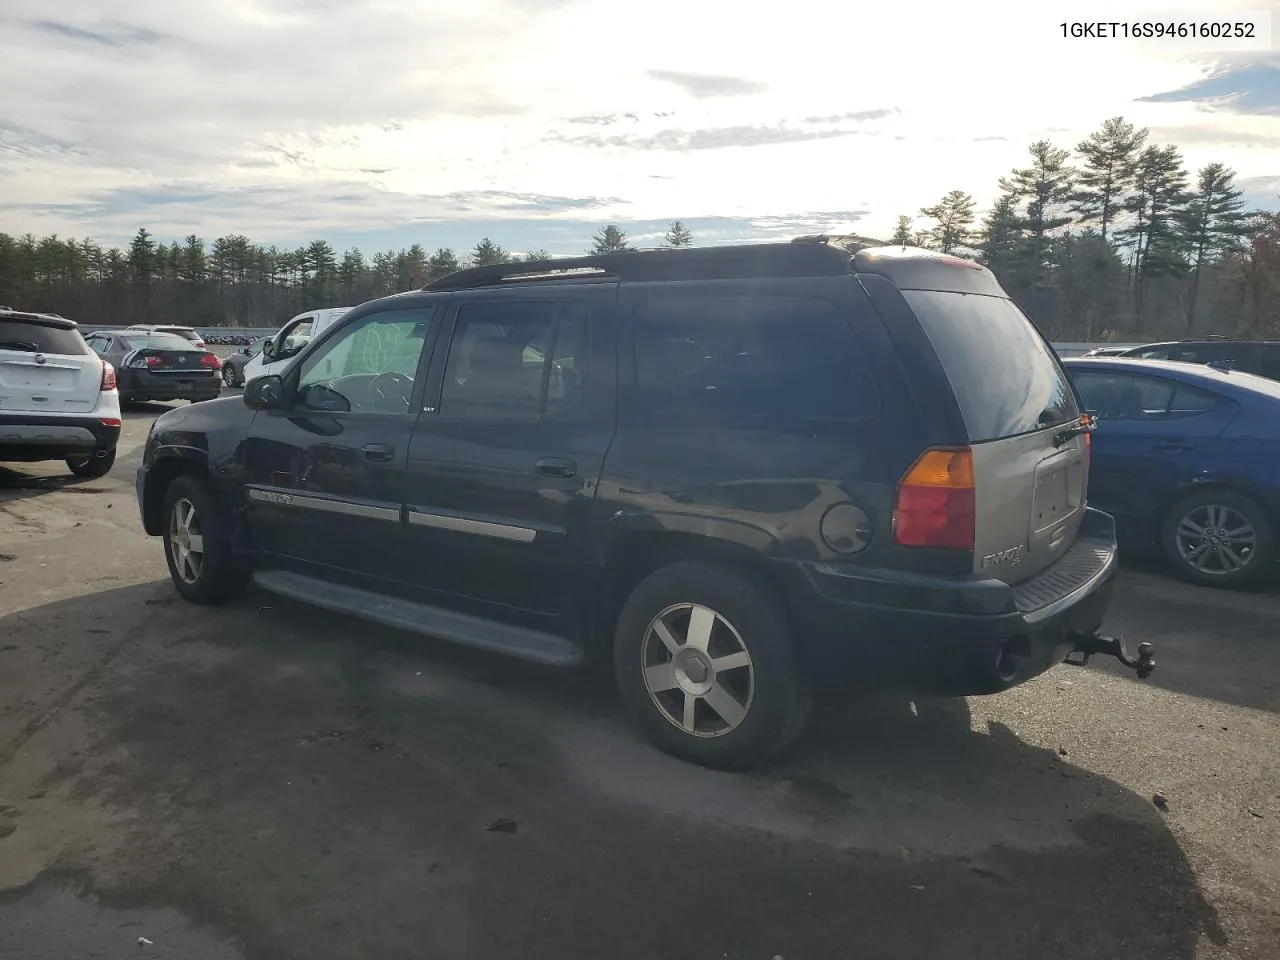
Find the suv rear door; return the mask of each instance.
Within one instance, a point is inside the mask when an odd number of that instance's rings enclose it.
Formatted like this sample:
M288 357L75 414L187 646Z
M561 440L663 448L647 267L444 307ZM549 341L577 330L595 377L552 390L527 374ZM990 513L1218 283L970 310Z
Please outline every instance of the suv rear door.
M1012 583L1024 580L1057 560L1076 540L1087 495L1088 459L1085 439L1064 433L1080 416L1073 388L1054 351L1008 296L926 289L902 289L902 293L919 320L947 376L966 426L973 457L975 510L974 570Z
M410 441L406 488L408 534L415 563L409 573L430 602L535 628L555 628L570 611L598 477L615 431L617 399L613 312L618 290L614 282L525 286L455 292L433 365L428 394Z
M102 362L87 346L78 330L66 321L58 322L55 318L29 317L20 318L0 316L0 411L18 411L54 414L91 411L96 406L102 380Z

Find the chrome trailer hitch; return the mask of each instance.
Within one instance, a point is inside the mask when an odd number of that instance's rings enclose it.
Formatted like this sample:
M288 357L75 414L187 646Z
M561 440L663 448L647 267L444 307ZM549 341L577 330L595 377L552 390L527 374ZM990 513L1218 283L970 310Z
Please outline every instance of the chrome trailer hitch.
M1147 679L1155 669L1154 646L1149 642L1142 642L1138 645L1136 658L1129 654L1122 638L1096 633L1083 638L1075 650L1065 659L1065 663L1076 666L1085 666L1093 654L1103 654L1113 656L1127 667L1135 670L1139 679ZM1079 659L1073 659L1079 653Z

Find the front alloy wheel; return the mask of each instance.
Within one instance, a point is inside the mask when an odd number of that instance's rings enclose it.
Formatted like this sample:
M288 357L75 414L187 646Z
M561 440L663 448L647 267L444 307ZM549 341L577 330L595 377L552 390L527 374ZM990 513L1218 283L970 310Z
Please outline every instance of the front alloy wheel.
M1247 517L1231 507L1220 504L1204 504L1191 508L1178 523L1175 536L1178 550L1183 561L1201 573L1209 576L1240 575L1254 558L1258 535Z
M204 566L204 547L199 518L195 507L189 499L181 498L174 501L171 509L168 535L170 549L176 575L187 584L194 585L198 582Z
M699 737L717 737L733 731L742 723L751 707L755 680L750 654L734 625L708 606L680 603L661 612L648 626L642 650L644 684L656 708L683 733Z
M1177 573L1186 580L1209 586L1232 587L1241 585L1267 573L1275 554L1274 534L1269 516L1250 496L1222 487L1212 487L1191 493L1167 512L1162 528L1161 542L1166 557Z
M217 604L232 598L244 586L250 572L245 560L233 550L231 542L232 516L203 478L192 475L176 477L165 491L161 515L164 519L163 544L172 582L182 596L197 604Z

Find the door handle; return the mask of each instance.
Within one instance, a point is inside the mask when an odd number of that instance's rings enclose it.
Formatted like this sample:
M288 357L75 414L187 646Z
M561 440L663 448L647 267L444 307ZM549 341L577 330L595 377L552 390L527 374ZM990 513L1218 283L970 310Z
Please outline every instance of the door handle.
M555 478L570 478L576 475L577 467L576 461L570 458L560 457L544 457L536 461L536 472L541 476Z
M1160 441L1155 443L1154 448L1159 450L1178 451L1193 449L1194 445L1180 441L1172 440L1167 441Z
M366 444L362 449L364 459L374 462L386 462L391 460L394 455L394 449L391 445L376 443Z

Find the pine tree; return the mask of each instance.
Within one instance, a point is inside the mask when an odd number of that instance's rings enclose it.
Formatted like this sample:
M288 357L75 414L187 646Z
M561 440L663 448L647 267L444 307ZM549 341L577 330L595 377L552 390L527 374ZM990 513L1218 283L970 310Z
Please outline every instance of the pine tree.
M513 258L509 252L485 237L475 246L469 256L470 266L480 266L502 264L511 262Z
M921 208L920 213L937 221L937 225L929 230L932 247L944 253L952 253L960 248L969 246L975 217L973 197L961 190L952 190L933 206Z
M630 250L625 233L611 224L592 237L593 245L587 252L591 254L610 254Z
M532 262L543 261L553 259L551 254L547 249L540 248L533 250L527 251L523 258L524 262Z
M1195 312L1200 286L1201 272L1207 258L1226 254L1236 249L1247 229L1246 215L1242 212L1243 204L1242 191L1234 186L1234 172L1220 163L1211 163L1200 170L1197 181L1197 189L1179 216L1191 258L1191 278L1186 319L1186 333L1190 336L1195 325Z
M693 246L693 235L691 231L685 228L682 222L678 219L671 222L664 236L664 246L674 248Z
M1098 225L1102 241L1106 241L1117 215L1122 212L1126 195L1133 186L1138 161L1148 135L1148 129L1137 130L1119 116L1104 122L1102 128L1080 143L1076 148L1084 162L1076 180L1076 188L1072 196L1071 211L1082 225Z
M459 261L453 250L446 248L437 248L428 259L428 277L432 280L445 276L460 269Z
M980 261L1002 279L1013 272L1018 263L1025 240L1023 221L1018 211L1018 197L1007 188L1000 196L984 218L977 243Z
M1141 331L1146 292L1151 280L1163 276L1182 276L1186 270L1184 237L1179 222L1186 204L1187 173L1183 167L1180 153L1175 146L1148 146L1140 157L1134 181L1135 193L1127 200L1126 207L1135 217L1135 222L1117 233L1133 247L1132 268L1134 283L1135 328Z
M905 246L912 245L914 238L914 234L912 230L912 218L905 215L898 215L896 227L890 239L890 243L894 245Z

